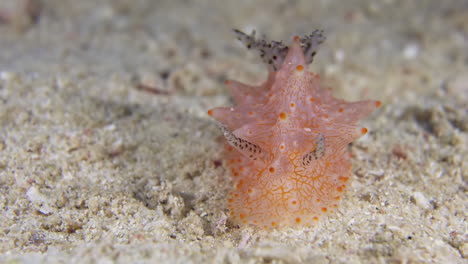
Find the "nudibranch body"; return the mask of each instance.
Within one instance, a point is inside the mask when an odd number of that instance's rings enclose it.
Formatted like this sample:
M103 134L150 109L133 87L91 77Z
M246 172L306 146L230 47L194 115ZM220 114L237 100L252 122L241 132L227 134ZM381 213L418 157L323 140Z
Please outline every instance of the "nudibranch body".
M228 199L228 204L232 221L236 224L249 224L264 228L288 226L310 226L325 214L334 211L337 207L351 176L351 168L350 155L347 149L349 143L367 133L367 129L358 126L357 122L368 115L380 105L379 101L363 101L350 103L333 97L330 90L322 87L321 80L317 75L306 70L306 66L311 63L319 46L324 40L322 32L317 30L303 38L295 37L291 47L284 46L281 42L260 40L255 39L254 34L248 35L236 30L238 37L247 47L259 51L261 57L269 65L269 74L265 83L259 86L252 86L233 81L225 81L236 103L234 107L222 107L209 110L208 114L220 122L221 129L226 139L225 163L231 172L234 179L234 185Z

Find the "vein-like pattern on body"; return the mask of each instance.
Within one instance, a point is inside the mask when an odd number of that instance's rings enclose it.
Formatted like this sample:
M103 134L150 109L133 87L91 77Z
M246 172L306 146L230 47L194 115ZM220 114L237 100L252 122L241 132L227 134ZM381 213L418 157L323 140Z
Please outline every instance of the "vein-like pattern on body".
M256 41L253 34L249 36L236 30L239 39L249 48L257 49L264 60L269 66L269 75L265 83L259 86L246 85L235 81L225 81L236 103L234 107L221 107L210 110L207 113L221 123L220 125L227 142L226 146L225 163L233 175L234 185L228 199L228 205L232 221L236 224L249 224L264 228L288 226L310 226L324 214L335 210L344 192L351 174L350 156L347 149L348 144L366 133L368 129L357 126L357 122L368 115L380 105L379 101L362 101L350 103L333 97L330 90L323 87L318 76L304 69L311 62L318 48L324 39L321 31L315 31L311 34L302 38L296 37L289 48L278 42Z

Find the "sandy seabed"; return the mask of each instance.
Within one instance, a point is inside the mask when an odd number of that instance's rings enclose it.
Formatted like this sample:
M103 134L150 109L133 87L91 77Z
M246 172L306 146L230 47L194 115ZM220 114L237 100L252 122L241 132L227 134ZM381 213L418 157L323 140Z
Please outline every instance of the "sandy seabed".
M73 1L49 0L0 0L0 262L11 263L467 263L468 103L468 2L463 0L309 1L304 0L214 1L87 0ZM351 146L354 175L338 212L308 229L259 230L233 226L228 219L226 196L231 184L229 174L221 164L221 133L206 113L206 109L233 103L222 83L226 78L259 84L266 76L266 70L255 54L246 51L231 32L232 27L249 32L254 29L272 39L289 42L294 35L303 35L317 28L325 29L327 38L310 69L320 74L338 97L350 100L374 99L383 101L383 106L362 123L371 131Z

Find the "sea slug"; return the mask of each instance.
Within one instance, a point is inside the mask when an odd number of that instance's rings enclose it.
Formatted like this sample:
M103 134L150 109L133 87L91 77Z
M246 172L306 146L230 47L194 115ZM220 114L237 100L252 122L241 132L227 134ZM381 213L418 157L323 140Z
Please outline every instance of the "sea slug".
M234 185L228 199L228 205L232 222L239 225L246 224L266 228L290 226L310 226L325 214L335 211L352 174L348 144L366 133L369 129L357 126L358 121L367 116L382 103L378 101L347 102L333 97L329 89L323 88L319 76L306 70L307 65L311 63L320 45L325 39L322 30L317 30L303 37L296 36L291 46L286 46L281 42L255 39L255 31L250 36L235 29L237 36L247 48L256 50L268 66L269 72L267 80L261 86L252 86L229 80L225 82L235 101L236 105L232 107L220 107L209 110L208 114L218 121L225 138L225 163L232 174Z

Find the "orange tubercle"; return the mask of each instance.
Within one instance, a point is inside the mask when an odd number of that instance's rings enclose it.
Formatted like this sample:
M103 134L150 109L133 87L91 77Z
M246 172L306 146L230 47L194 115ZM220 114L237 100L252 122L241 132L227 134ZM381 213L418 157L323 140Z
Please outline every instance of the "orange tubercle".
M302 65L298 65L297 67L296 65L296 70L299 71L303 71L304 70L304 66Z
M361 131L362 134L366 134L368 131L368 129L366 128L362 128Z
M283 112L282 111L279 115L280 118L284 120L285 119L287 118L287 114Z
M212 111L211 109L207 111L208 115L213 116L213 109Z
M237 184L237 188L241 188L243 184L243 182L244 181L240 180L239 181Z
M348 177L340 176L337 178L341 181L346 182L350 179Z

